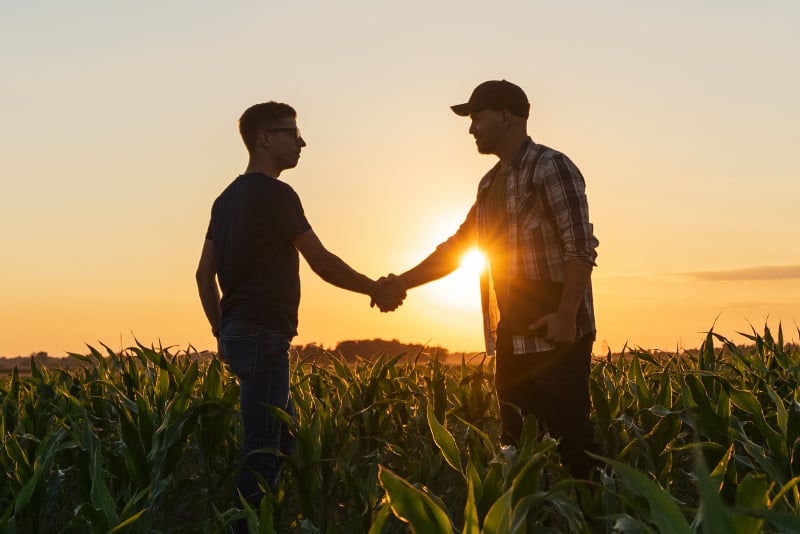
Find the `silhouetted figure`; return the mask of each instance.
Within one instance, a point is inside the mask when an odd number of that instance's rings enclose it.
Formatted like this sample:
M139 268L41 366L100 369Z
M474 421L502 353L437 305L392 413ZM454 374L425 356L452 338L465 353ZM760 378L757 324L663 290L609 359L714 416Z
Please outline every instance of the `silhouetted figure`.
M282 171L295 167L306 144L297 126L295 110L286 103L269 102L250 106L239 119L240 133L249 154L248 167L215 200L196 275L201 302L214 334L218 338L220 353L240 381L240 406L244 430L243 461L236 488L256 509L264 493L260 479L271 487L276 483L281 462L278 456L263 449L275 449L289 455L294 441L280 420L273 415L268 406L275 406L293 415L289 384L288 350L297 330L300 293L299 250L317 275L337 287L369 295L382 311L392 310L401 304L406 292L395 285L379 284L354 270L324 247L307 221L299 197L289 185L278 179Z
M595 462L583 452L595 448L594 430L589 418L591 405L588 388L591 348L596 335L590 278L595 263L597 242L589 218L584 179L576 166L564 154L533 141L526 132L530 106L523 89L505 80L485 82L476 87L467 103L451 106L455 114L471 117L469 133L474 136L479 153L499 156L499 161L480 181L476 200L458 231L415 267L396 277L390 275L385 279L398 281L407 290L447 275L459 266L460 257L469 249L477 245L488 257L489 268L482 274L480 283L487 354L496 354L495 384L500 405L503 444L517 444L523 422L515 408L536 416L540 423L561 441L559 451L575 477L586 478Z

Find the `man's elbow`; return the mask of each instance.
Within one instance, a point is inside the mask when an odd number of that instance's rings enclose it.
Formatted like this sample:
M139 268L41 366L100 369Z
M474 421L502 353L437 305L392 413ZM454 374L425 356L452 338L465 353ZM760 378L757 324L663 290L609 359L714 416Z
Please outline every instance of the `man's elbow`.
M314 273L327 282L331 283L335 278L336 280L342 261L334 254L327 251L325 253L315 258L315 261L310 261L309 265Z
M596 260L597 254L565 254L563 258L564 263L574 263L579 265L583 265L587 266L590 270L597 266Z
M329 259L310 266L311 266L313 272L325 281L329 281L332 277L335 271L334 261Z
M215 282L215 277L216 273L212 270L205 268L200 267L196 270L195 277L196 281L199 286L207 285Z
M596 260L598 255L596 250L599 244L598 240L592 236L591 238L582 240L565 240L563 251L563 258L565 262L573 261L585 263L593 267L597 266Z

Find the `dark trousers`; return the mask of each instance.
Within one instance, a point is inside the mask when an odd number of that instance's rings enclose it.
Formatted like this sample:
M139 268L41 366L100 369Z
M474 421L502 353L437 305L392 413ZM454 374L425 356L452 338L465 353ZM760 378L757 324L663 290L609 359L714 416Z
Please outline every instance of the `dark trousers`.
M289 366L288 353L291 339L284 334L243 322L232 322L223 329L221 343L226 360L239 379L240 389L240 405L244 434L242 453L242 464L237 483L237 489L257 510L263 494L261 479L271 488L277 483L282 458L270 451L280 451L288 456L294 447L294 440L283 422L272 414L270 406L278 407L290 415L294 414L289 388Z
M538 421L540 430L548 430L551 436L560 440L558 449L563 463L569 467L574 478L588 478L591 468L599 464L583 452L587 450L594 452L598 450L594 437L594 428L589 418L591 406L588 384L593 336L587 335L571 345L551 351L525 354L514 354L511 337L501 331L498 336L495 383L498 398L501 423L501 443L506 444L517 444L522 430L522 419L515 407L524 415L534 415Z

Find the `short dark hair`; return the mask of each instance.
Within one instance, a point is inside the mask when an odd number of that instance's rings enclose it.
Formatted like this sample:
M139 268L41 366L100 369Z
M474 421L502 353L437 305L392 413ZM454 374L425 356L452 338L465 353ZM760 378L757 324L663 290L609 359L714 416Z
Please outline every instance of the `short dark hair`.
M283 119L291 119L296 118L297 114L295 110L290 105L273 101L256 104L248 108L242 115L239 120L239 130L243 141L249 152L252 152L255 148L259 131L264 129L271 123L279 121Z

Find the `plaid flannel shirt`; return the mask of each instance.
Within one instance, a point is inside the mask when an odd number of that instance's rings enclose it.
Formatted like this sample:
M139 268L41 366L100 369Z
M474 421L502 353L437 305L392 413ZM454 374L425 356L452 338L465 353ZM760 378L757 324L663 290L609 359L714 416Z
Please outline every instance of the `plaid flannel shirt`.
M564 262L576 260L595 266L597 241L593 233L593 227L589 220L584 180L578 168L563 154L528 138L513 161L511 173L507 181L506 202L508 225L508 264L510 277L522 274L532 280L564 281ZM485 193L501 163L497 163L479 182L477 198L466 219L457 232L434 252L451 256L454 262L469 248L486 242L486 211L484 203ZM484 331L487 354L494 354L499 316L496 294L509 288L494 288L489 267L482 275L480 283ZM578 338L595 333L595 324L591 284L590 282L578 311L576 328ZM513 335L514 353L518 354L547 351L556 348L541 336L521 336ZM518 265L523 267L524 273L517 273Z

